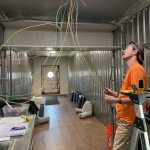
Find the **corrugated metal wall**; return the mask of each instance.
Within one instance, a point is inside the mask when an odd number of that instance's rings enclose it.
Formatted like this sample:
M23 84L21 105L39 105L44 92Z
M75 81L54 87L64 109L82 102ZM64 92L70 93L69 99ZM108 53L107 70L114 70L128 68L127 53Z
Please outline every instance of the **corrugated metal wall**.
M109 87L113 89L115 88L116 89L120 88L121 82L121 77L120 72L121 62L120 56L121 54L121 50L113 51L112 51L108 49L106 49L99 51L100 50L85 52L83 53L86 59L89 66L90 67L87 67L85 61L83 61L83 59L82 54L77 53L73 56L69 58L69 91L76 91L84 95L87 99L93 103L94 117L98 120L103 124L105 125L110 124L110 119L111 119L109 115L110 105L106 104L104 100L104 87ZM115 55L115 61L116 66L114 70L114 54ZM115 83L116 81L119 85L114 87Z
M106 125L110 122L110 118L108 114L109 107L104 101L103 94L104 86L113 88L114 90L119 91L122 82L124 78L126 73L127 67L126 63L122 59L121 50L113 51L104 50L95 52L92 51L84 53L92 70L92 71L97 78L103 82L103 86L98 86L94 80L91 74L87 70L87 68L83 67L80 55L78 53L69 59L69 84L70 88L69 89L71 93L72 89L74 91L80 92L87 97L87 100L93 101L94 111L94 117L99 120L102 124ZM144 44L145 48L145 59L144 66L149 76L149 86L150 84L150 29L150 5L148 7L138 11L132 16L128 18L121 24L121 28L119 28L113 32L113 40L115 46L120 45L123 47L120 49L124 49L129 42L132 41L142 44ZM111 68L112 70L112 77L110 81L109 81L111 74Z
M5 95L0 97L10 100L29 99L31 96L32 76L31 75L32 71L31 68L32 66L31 61L32 60L28 59L28 54L25 52L22 53L18 51L17 52L9 50L5 51L3 51L2 72L3 72L2 77L2 90L0 91L1 95ZM19 95L20 96L15 96L15 95Z
M145 8L140 10L133 15L128 18L124 21L123 20L122 25L123 39L124 45L126 45L131 41L135 41L133 42L139 43L143 45L144 45L145 49L145 53L144 66L149 76L149 86L150 84L150 6L148 6ZM127 67L124 67L123 74L125 76ZM124 66L126 66L125 62L123 65Z

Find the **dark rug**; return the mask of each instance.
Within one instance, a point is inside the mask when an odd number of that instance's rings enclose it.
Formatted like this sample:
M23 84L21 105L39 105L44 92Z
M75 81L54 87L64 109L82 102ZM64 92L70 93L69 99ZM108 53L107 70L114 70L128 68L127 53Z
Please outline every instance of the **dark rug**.
M39 113L39 117L44 117L44 104L41 104L40 106Z
M57 98L57 96L46 96L45 101L45 105L51 105L60 104Z

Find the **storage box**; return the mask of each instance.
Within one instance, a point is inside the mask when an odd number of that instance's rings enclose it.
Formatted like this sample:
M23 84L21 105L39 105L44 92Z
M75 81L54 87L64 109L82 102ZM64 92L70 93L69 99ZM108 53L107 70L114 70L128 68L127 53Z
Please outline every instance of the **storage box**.
M29 115L29 110L28 112L29 104L18 104L16 105L10 105L13 107L11 108L6 105L1 109L3 109L4 117L14 116Z

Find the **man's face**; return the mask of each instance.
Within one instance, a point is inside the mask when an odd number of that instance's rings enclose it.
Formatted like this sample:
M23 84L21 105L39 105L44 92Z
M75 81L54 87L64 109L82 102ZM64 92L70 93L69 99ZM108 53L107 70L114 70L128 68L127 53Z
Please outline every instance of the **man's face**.
M129 44L123 52L123 59L126 61L130 59L131 58L136 55L137 51L138 50L133 50L133 47L130 45Z

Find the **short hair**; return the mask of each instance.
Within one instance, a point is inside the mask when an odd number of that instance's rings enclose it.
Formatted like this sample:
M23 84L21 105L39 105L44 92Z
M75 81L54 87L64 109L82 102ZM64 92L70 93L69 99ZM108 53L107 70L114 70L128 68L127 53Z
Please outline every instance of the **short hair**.
M134 50L137 49L138 49L137 57L137 61L140 62L138 63L142 65L144 60L144 50L143 46L139 44L132 41L133 42L131 42L128 44L132 46Z

